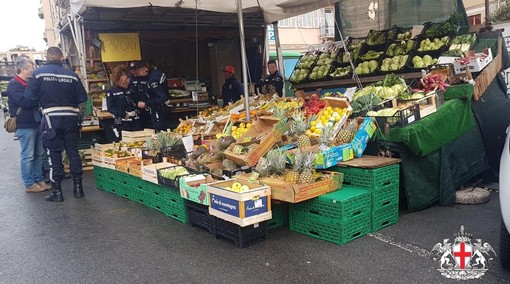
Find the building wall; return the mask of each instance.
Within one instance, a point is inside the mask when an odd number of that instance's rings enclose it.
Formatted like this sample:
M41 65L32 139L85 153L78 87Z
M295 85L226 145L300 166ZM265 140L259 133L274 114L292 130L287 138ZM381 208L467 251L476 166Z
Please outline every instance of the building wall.
M51 12L52 6L52 0L41 0L42 9L44 22L45 24L45 31L44 38L48 45L49 46L55 46L57 43L57 37L53 22L52 11Z
M30 57L33 60L45 60L46 58L46 53L42 51L8 51L4 52L0 51L0 61L5 62L11 62L16 60L16 58L22 55Z
M467 13L468 17L472 17L478 15L480 15L481 21L481 23L485 23L485 0L463 0L463 3ZM491 0L490 3L490 11L492 12L498 8L500 4L503 4L504 0Z
M279 28L279 32L280 42L283 50L287 50L306 51L310 45L314 45L321 44L323 40L320 35L320 31L319 28ZM274 41L270 42L269 46L271 50L275 50L275 45Z

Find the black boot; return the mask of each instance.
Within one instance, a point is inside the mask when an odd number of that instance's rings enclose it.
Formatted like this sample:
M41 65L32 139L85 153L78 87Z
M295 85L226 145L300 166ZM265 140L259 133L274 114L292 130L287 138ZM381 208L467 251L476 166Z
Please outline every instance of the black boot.
M80 177L78 178L73 178L74 185L73 190L73 194L75 198L80 198L84 197L84 195L82 183L82 178Z
M52 191L50 195L46 196L46 200L49 201L56 202L60 202L64 201L62 192L61 187L61 183L59 182L55 182L57 183L52 183Z

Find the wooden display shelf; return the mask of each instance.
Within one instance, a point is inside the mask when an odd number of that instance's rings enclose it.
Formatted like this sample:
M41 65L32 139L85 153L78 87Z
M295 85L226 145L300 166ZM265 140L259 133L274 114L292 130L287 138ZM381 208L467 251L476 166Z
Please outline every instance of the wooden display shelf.
M378 168L390 165L397 164L401 162L401 160L396 158L381 157L377 156L364 155L360 158L355 158L351 160L343 162L338 163L339 166L349 167L364 168L369 169Z
M103 79L87 79L87 82L90 83L106 82L109 81L105 78Z
M98 125L94 125L92 126L82 126L82 129L81 127L80 132L84 133L85 132L93 132L102 130L102 128Z
M180 113L193 112L197 111L197 108L195 107L188 107L184 108L177 108L171 109L170 114L175 113ZM205 106L201 107L198 107L198 111L206 109L210 107L211 106Z
M312 89L328 87L334 87L351 85L355 85L357 84L355 80L351 78L346 78L348 79L343 79L324 81L311 82L307 83L293 84L293 89ZM371 83L383 80L386 75L375 75L377 76L361 77L360 78L361 83ZM405 79L410 79L421 78L422 74L421 72L410 72L412 73L407 73L395 74Z
M181 103L191 103L195 102L191 99L193 98L184 98L182 99L170 99L170 103L172 104ZM205 102L209 101L209 100L208 96L207 98L200 98L199 97L198 102Z

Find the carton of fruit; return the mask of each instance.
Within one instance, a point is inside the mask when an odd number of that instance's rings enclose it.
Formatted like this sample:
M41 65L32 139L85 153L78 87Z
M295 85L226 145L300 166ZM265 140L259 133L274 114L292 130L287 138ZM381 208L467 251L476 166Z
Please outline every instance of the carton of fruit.
M323 174L328 175L328 177L313 183L307 184L293 184L281 179L273 177L269 178L265 178L261 180L261 183L270 187L271 191L272 199L282 201L293 203L297 203L303 201L337 190L341 189L343 180L343 173L324 171Z
M210 174L200 174L198 175L191 175L184 177L179 180L180 186L180 194L182 198L204 205L209 205L209 197L207 193L207 184L212 183L215 181Z
M228 221L243 227L264 221L272 218L271 207L271 189L267 186L234 179L234 180L215 182L207 185L207 191L210 199L209 210L209 214Z
M168 162L166 158L163 158L163 162L159 163L155 163L149 162L146 160L142 160L141 167L141 175L142 179L151 182L155 184L159 184L158 183L157 171L162 168L167 168L172 166L176 166L177 165Z
M141 131L122 131L122 142L131 143L141 142L145 142L146 139L154 134L154 130L152 129L145 129Z
M288 130L288 126L285 121L270 117L260 117L247 132L234 143L232 144L225 150L224 155L238 164L238 165L251 167L255 165L261 157L265 155L277 142L281 140L282 135Z
M181 166L170 166L172 167L162 168L157 170L157 174L158 184L163 185L172 189L179 190L179 179L190 174L187 169Z
M465 58L459 58L454 61L454 68L456 74L462 73L466 73L466 70L469 70L471 72L479 72L483 70L493 59L492 52L490 48L484 48L483 52L479 53L476 53L472 50L464 53Z

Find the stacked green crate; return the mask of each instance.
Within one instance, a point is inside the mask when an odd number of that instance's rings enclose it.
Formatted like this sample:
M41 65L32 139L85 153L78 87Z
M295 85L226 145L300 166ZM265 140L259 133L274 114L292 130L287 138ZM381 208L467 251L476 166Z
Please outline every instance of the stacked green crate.
M96 187L147 206L160 211L168 216L184 223L188 221L184 201L180 196L179 192L144 180L138 177L115 170L94 166L94 175L96 179Z
M374 232L398 222L399 192L399 164L390 165L371 169L349 167L336 167L331 170L344 173L344 185L351 185L371 191L372 207L372 227L371 231Z
M305 201L291 205L289 212L289 229L298 232L314 237L342 245L347 243L370 232L371 226L371 196L369 191L351 186L344 186L341 190L333 192Z
M273 200L271 206L272 215L272 219L267 221L268 230L269 229L273 229L281 227L285 227L288 225L288 221L289 217L288 216L288 203L282 202L278 202Z

